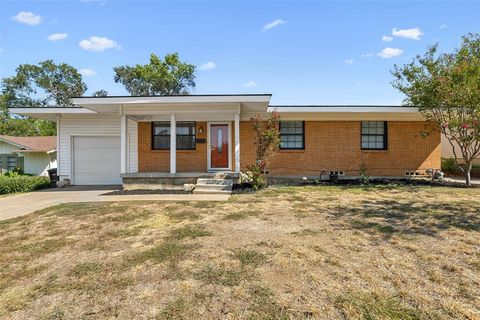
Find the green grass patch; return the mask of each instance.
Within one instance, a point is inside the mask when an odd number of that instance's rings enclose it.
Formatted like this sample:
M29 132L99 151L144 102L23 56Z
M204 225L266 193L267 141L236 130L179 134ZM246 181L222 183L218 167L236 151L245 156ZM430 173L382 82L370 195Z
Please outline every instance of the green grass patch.
M166 213L169 218L179 221L189 220L192 221L198 220L202 217L199 213L195 212L195 210L187 208L188 209L179 209L168 211Z
M178 298L173 301L167 304L163 310L157 314L156 319L163 320L187 320L192 319L192 312L195 310L185 298Z
M229 213L223 217L223 220L231 220L236 221L245 219L251 216L256 216L260 213L258 212L246 210L241 210L243 211L238 211Z
M267 261L267 256L262 253L255 250L239 249L241 250L238 250L233 253L233 257L238 260L241 264L242 267L249 266L257 267L263 264Z
M311 229L309 228L305 228L307 229L303 229L300 231L291 232L292 235L297 236L314 236L320 233L320 231Z
M49 239L42 241L29 243L19 247L18 250L22 255L26 255L34 257L38 257L43 255L57 251L68 245L69 241L64 238L59 239Z
M102 264L97 262L83 262L74 266L70 272L70 276L71 275L78 278L98 273L102 268Z
M151 261L155 263L169 262L173 262L177 261L183 257L188 250L189 246L180 243L176 241L168 241L158 244L149 249L129 255L125 258L125 262L129 265L138 265L143 263L147 261Z
M242 280L250 279L250 274L246 270L242 268L231 268L216 266L212 264L208 264L194 274L195 279L199 280L207 284L212 284L226 286L236 286L240 284Z
M204 228L203 226L197 225L187 225L187 226L180 228L172 230L167 238L167 239L172 240L182 240L188 238L197 238L201 237L210 236L212 233Z
M265 319L274 320L285 320L290 319L288 312L275 301L274 295L270 289L257 285L250 287L249 290L249 301L250 303L248 307L248 319L257 320Z
M390 297L381 296L376 294L354 293L356 294L348 294L336 297L334 300L336 307L340 309L344 315L345 318L354 319L380 319L403 320L415 320L423 318L421 312L412 306L404 302L399 298L394 296Z

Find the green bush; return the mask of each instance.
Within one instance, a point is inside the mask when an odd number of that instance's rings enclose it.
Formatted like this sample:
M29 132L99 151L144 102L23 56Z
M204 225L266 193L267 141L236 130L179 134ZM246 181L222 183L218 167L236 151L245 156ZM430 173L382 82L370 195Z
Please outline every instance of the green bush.
M247 184L251 185L253 189L257 190L266 186L267 184L267 180L265 176L258 165L250 165L246 167L248 168L246 173L241 173L240 176L240 183L243 184Z
M442 171L446 173L453 174L463 175L463 174L462 170L458 167L453 158L442 158L441 167L442 165ZM472 166L471 175L474 177L480 177L480 164L473 164ZM465 165L461 164L460 165L464 167L464 166Z
M441 167L442 171L447 173L456 174L461 173L461 171L459 167L457 165L454 158L442 158Z
M49 188L51 185L49 177L36 176L16 175L10 176L0 175L0 194L6 194L22 192L28 192L41 189Z

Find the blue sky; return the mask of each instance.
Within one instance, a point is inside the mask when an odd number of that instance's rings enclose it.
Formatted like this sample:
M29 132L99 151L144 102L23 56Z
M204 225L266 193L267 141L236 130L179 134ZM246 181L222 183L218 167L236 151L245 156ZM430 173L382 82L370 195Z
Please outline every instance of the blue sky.
M127 91L113 81L113 66L146 63L151 52L163 57L167 53L178 52L183 60L198 66L195 93L273 93L272 104L400 104L403 97L390 86L392 65L408 63L416 54L424 53L429 45L438 42L442 51L450 51L459 44L461 36L469 32L480 32L480 1L304 1L206 1L128 1L100 0L44 1L0 1L0 77L11 76L18 65L24 63L37 63L47 59L68 63L82 71L90 93L103 88L111 95L124 95Z

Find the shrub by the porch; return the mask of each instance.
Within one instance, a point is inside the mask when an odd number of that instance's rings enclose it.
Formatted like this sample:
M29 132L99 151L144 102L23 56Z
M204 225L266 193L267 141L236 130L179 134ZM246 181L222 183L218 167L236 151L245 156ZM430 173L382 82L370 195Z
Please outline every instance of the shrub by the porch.
M280 142L280 137L279 126L280 118L278 112L274 111L270 113L270 118L265 120L258 114L253 118L251 119L255 133L256 163L251 165L247 166L247 175L251 181L249 182L255 190L266 186L267 179L264 175L269 162L277 153Z

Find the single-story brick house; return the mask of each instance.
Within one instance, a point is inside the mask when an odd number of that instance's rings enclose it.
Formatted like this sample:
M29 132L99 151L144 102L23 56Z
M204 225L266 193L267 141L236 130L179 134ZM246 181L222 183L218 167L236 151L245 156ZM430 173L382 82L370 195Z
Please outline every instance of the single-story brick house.
M277 155L268 169L268 174L274 176L327 177L331 171L343 176L358 176L363 166L371 177L403 177L432 168L440 168L441 150L440 134L436 132L424 138L420 132L431 129L433 124L426 122L417 109L397 106L270 106L271 94L238 94L233 95L201 95L136 97L132 96L102 97L85 97L72 99L75 107L63 108L24 108L10 109L15 113L57 122L58 167L60 179L69 179L72 184L120 184L124 178L174 178L215 171L242 171L255 161L254 133L250 119L257 114L267 115L267 111L278 110L281 120L280 128L282 141Z
M19 169L28 174L48 176L47 170L54 168L56 168L56 136L18 137L4 135L0 135L0 170L7 171Z

